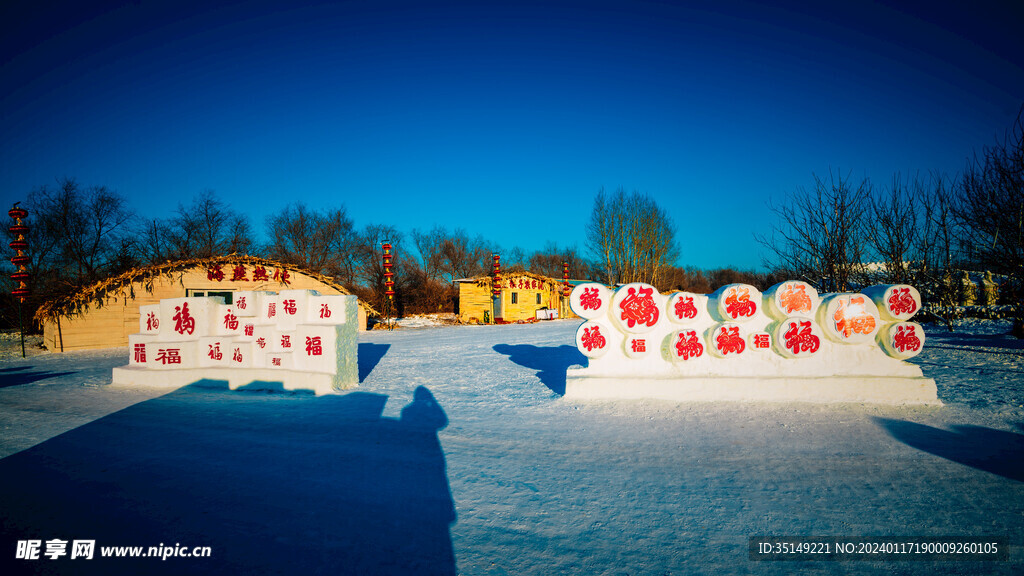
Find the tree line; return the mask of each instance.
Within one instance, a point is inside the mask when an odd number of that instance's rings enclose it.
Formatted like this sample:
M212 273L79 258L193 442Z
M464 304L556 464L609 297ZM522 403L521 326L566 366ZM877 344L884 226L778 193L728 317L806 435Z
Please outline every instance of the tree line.
M814 285L819 291L842 292L877 283L911 283L920 289L926 300L941 307L954 305L960 300L961 280L966 271L991 272L1002 277L1000 293L1002 303L1016 305L1018 317L1024 310L1021 303L1024 283L1024 108L1003 138L982 149L967 161L962 172L953 176L937 173L904 175L898 173L881 186L866 178L856 179L838 169L814 176L811 188L798 188L781 203L772 206L776 219L771 235L758 238L771 254L765 264L772 269L783 270Z

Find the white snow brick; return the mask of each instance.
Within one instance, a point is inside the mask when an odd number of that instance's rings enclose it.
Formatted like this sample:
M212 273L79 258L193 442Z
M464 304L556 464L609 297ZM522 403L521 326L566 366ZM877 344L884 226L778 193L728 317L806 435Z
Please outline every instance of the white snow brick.
M900 359L912 358L922 351L925 340L925 334L923 329L919 324L912 322L894 322L886 325L878 334L879 343L889 356Z
M213 314L215 320L212 327L212 335L217 336L223 336L234 337L243 335L243 325L242 320L237 313L237 307L234 305L219 305L214 307Z
M214 368L222 368L230 366L229 361L230 347L233 342L232 337L218 336L213 336L209 337L203 337L198 339L198 366L203 368L207 367Z
M713 318L719 322L726 322L745 323L758 318L761 311L763 297L755 287L747 284L731 284L722 287L710 296L708 308Z
M357 297L350 295L310 295L307 300L307 309L304 324L331 325L343 324L348 321L346 314L347 299L353 299Z
M666 303L666 315L672 323L681 325L690 326L706 321L708 317L708 299L706 295L687 292L678 292L670 295Z
M217 323L216 307L223 305L223 298L217 297L189 297L183 298L162 299L160 303L160 327L159 338L164 341L177 341L215 335L215 327Z
M249 318L258 317L260 312L259 301L257 294L268 295L273 295L273 292L259 291L235 291L232 295L233 304L236 308L236 314L241 318Z
M139 325L140 323L139 334L150 335L159 335L161 323L160 318L161 313L160 304L153 304L151 305L144 305L139 307L140 316Z
M871 298L861 293L843 293L830 295L823 299L817 319L826 336L833 341L844 344L859 344L872 342L880 327L881 321L878 309Z
M320 294L313 290L281 290L277 296L277 313L276 320L279 330L286 331L295 330L298 325L306 320L310 305L309 298Z
M822 300L815 288L806 282L790 280L778 283L767 290L763 297L764 311L775 320L783 320L792 316L800 316L813 319Z
M142 334L133 334L128 336L129 344L129 365L137 367L153 368L156 354L156 346L158 339L156 335Z
M601 318L607 315L612 297L612 291L600 284L594 283L586 283L575 286L570 295L570 308L574 313L582 318L590 320Z

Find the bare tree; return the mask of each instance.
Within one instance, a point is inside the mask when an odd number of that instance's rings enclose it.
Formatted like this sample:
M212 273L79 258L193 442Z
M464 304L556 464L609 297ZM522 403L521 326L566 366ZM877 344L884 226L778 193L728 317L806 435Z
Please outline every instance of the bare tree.
M770 207L779 220L769 237L756 237L759 242L774 253L776 262L768 262L775 267L792 270L823 291L848 291L863 268L862 261L868 241L864 224L870 209L871 183L865 178L854 187L849 177L831 169L826 180L814 174L814 189L799 188L789 196L786 203Z
M360 261L360 240L344 207L323 211L312 210L301 203L297 203L268 218L267 225L270 242L265 251L269 258L301 266L308 270L337 278L342 284L351 285L357 281Z
M207 190L194 198L189 206L179 205L174 216L165 220L154 220L145 222L140 233L140 250L145 260L153 263L192 258L204 258L235 253L251 253L255 247L251 228L246 217L233 210L219 199L212 191Z
M124 249L130 246L130 234L127 226L132 216L123 197L102 185L82 189L74 179L63 179L56 190L45 186L32 191L27 204L33 222L31 255L35 258L37 283L59 282L71 287L76 287L93 282L108 274L117 272L118 263L126 264Z
M881 190L871 198L871 210L872 218L867 219L866 226L871 246L881 259L884 265L883 276L888 283L905 283L912 280L912 268L920 262L917 251L920 247L920 236L919 218L922 196L925 192L926 185L917 177L907 183L898 172L893 177L891 187Z
M636 282L640 281L655 284L666 267L673 264L678 254L678 250L675 244L675 230L671 218L648 196L636 191L628 194L620 187L610 198L606 197L603 189L596 194L590 221L587 227L589 249L604 270L606 283L610 284Z

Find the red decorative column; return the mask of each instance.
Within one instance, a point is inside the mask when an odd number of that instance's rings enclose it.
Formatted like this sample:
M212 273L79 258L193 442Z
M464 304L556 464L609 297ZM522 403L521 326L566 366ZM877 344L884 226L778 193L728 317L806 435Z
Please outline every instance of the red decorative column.
M382 243L383 255L383 262L385 282L384 281L386 298L385 303L385 317L388 322L388 328L393 330L393 324L391 321L394 315L394 283L393 279L394 275L391 270L393 257L391 253L392 245L387 242Z
M10 232L14 234L15 238L9 245L17 254L9 260L17 269L10 277L19 284L11 293L14 297L18 298L19 320L23 358L25 357L24 327L22 317L22 306L30 291L27 284L31 276L26 267L30 262L30 257L26 254L28 245L26 239L29 227L22 222L28 215L27 210L20 208L16 202L8 213L15 223L8 227Z
M493 258L492 296L492 313L495 323L501 323L502 318L497 315L501 313L501 297L502 291L501 287L500 264L500 255L494 253Z

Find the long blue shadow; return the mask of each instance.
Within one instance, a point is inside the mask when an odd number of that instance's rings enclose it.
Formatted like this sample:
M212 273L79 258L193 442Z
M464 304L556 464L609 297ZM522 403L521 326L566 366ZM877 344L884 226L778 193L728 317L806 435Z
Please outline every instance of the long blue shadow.
M950 431L912 422L875 417L875 422L885 429L896 439L912 447L958 463L1024 483L1024 435L980 426L968 425L957 425Z
M447 417L427 388L419 387L399 419L381 417L387 396L361 392L322 397L227 392L190 386L99 419L0 461L0 574L43 573L109 574L456 574L456 565L449 531L456 518L437 431L447 425ZM101 548L112 546L160 547L210 547L212 556L200 558L103 558ZM18 540L42 540L39 560L15 559ZM96 540L93 560L69 558L74 540ZM54 560L44 556L47 540L67 540L67 555Z
M31 369L31 367L27 366L0 370L0 388L16 386L33 383L42 380L74 374L75 372L26 371L22 371Z
M564 395L566 386L566 371L568 367L575 365L585 365L587 359L576 347L571 345L551 346L545 347L530 345L521 345L499 344L492 347L495 351L508 356L511 361L529 369L537 370L537 375L541 382L555 393L559 395Z
M390 344L358 343L358 376L360 384L369 375L390 348Z

